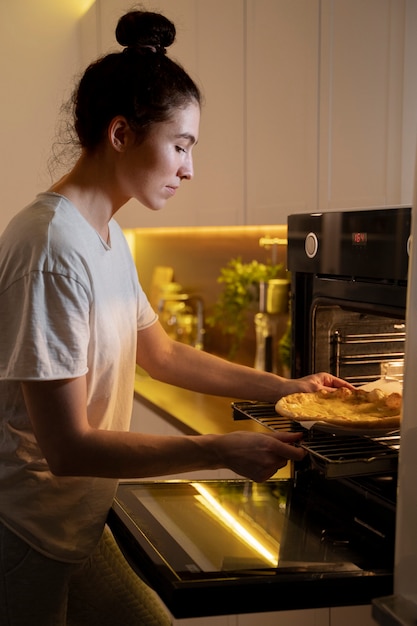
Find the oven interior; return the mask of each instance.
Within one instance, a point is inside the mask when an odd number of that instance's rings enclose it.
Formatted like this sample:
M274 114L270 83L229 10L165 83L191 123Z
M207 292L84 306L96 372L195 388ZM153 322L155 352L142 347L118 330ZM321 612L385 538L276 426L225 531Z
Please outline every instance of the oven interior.
M365 384L377 380L381 377L381 366L388 361L398 362L404 360L405 340L405 324L402 319L387 317L366 312L345 309L338 304L315 302L312 312L312 372L327 371L350 382L355 385Z

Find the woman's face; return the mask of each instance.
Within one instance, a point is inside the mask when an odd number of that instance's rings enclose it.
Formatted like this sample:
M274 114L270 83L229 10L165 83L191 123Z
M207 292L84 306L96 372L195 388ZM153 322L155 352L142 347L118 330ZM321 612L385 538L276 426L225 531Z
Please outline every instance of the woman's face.
M123 154L122 167L119 171L120 176L119 181L122 186L122 192L130 198L135 198L144 205L153 210L160 210L169 198L173 197L181 183L183 179L190 180L194 174L193 169L192 150L198 139L200 116L200 109L198 103L192 102L183 108L175 109L169 121L154 124L144 140L139 144L133 142Z

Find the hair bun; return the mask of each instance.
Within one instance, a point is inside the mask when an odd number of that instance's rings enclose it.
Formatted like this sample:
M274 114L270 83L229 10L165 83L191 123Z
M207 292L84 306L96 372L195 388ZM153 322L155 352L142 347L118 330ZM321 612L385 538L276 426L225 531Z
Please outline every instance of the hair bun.
M169 47L175 41L176 32L174 24L164 16L158 13L141 11L132 11L121 17L116 28L116 39L119 44L127 48L149 48L155 51L160 51L165 52L165 48Z

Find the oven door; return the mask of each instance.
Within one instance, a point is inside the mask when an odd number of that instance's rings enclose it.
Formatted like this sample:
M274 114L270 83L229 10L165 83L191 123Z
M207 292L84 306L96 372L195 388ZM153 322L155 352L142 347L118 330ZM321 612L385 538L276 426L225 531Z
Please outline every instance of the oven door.
M301 473L297 480L272 480L260 485L247 480L139 482L125 482L120 485L108 522L123 552L134 570L150 584L176 618L339 606L369 604L373 598L392 592L393 545L363 526L359 526L340 507L345 497L335 482L323 481L316 473Z

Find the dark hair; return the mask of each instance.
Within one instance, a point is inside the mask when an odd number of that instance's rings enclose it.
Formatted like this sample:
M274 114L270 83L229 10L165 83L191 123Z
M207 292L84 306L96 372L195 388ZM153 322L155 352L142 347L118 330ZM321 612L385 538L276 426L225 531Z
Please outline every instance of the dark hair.
M165 48L170 46L175 40L176 31L173 23L161 14L142 11L131 11L120 18L116 30L116 38L119 44L125 47L123 51L109 54L92 63L86 70L73 95L74 125L81 147L92 150L98 146L106 134L109 123L117 115L124 116L140 141L144 138L151 125L169 119L174 109L183 107L194 100L201 106L201 94L199 88L181 66L167 56Z

